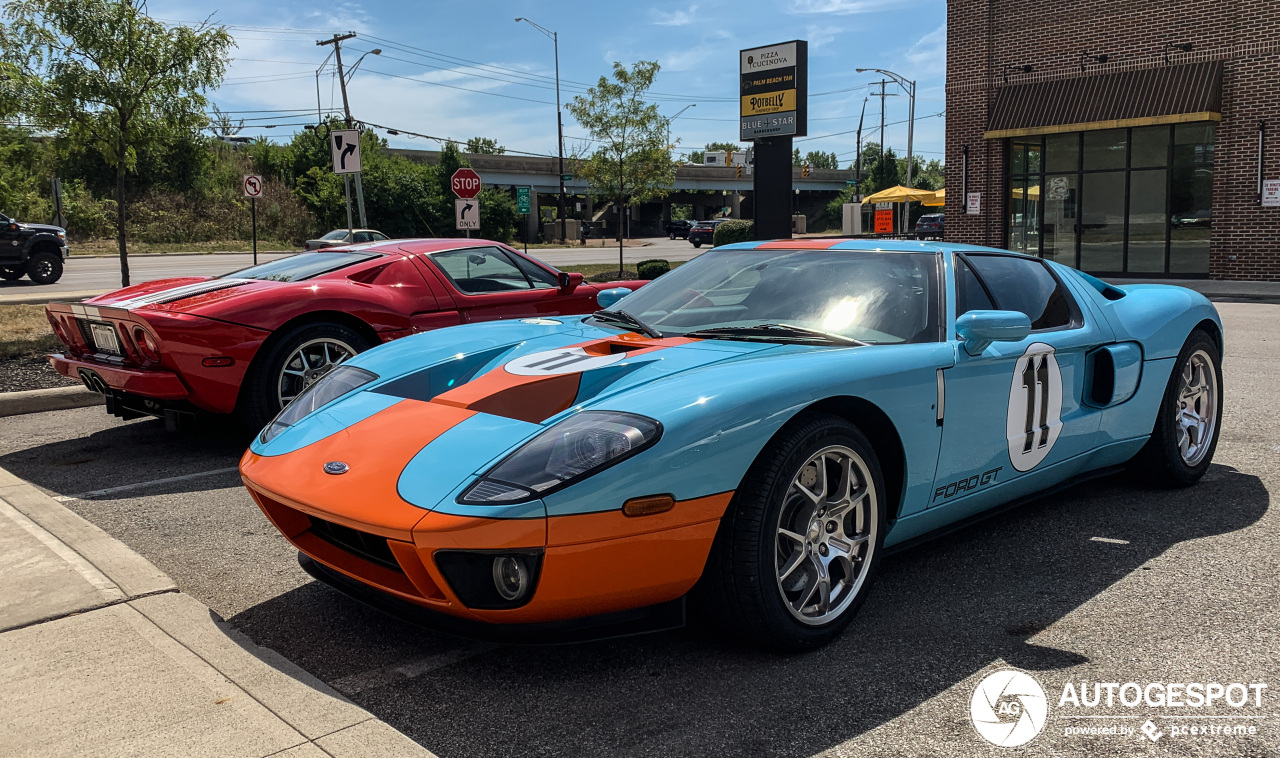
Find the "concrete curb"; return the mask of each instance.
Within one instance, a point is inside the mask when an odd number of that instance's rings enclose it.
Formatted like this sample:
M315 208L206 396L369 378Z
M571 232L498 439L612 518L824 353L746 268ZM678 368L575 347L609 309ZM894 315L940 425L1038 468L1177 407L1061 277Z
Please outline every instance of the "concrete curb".
M81 386L69 386L47 389L0 393L0 417L95 406L105 404L105 397Z
M0 468L0 498L84 559L117 586L127 599L160 592L170 592L177 589L176 584L165 574L143 557L99 528L68 509L32 485Z
M139 554L27 482L0 468L0 506L23 534L33 535L56 556L87 578L95 576L101 598L82 591L83 605L64 605L61 613L9 627L0 633L0 662L16 680L0 694L0 704L22 755L76 754L85 730L94 732L94 748L109 754L148 754L145 745L191 755L284 755L365 758L388 756L435 758L433 754L274 651L256 645L197 600L179 592L173 580ZM57 576L45 570L34 576L37 586L54 593ZM100 732L100 701L109 695L112 702L110 724ZM34 570L20 554L14 557L20 573ZM64 651L70 646L86 654L71 660ZM237 714L231 722L216 712L221 707Z

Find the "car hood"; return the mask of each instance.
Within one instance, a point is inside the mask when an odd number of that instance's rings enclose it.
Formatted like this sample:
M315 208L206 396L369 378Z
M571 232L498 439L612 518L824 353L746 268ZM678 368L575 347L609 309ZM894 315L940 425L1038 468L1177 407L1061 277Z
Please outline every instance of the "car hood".
M162 310L186 313L198 313L201 309L255 292L282 285L278 282L247 279L200 277L183 277L153 281L131 286L86 300L86 304L132 310Z
M56 234L66 234L63 228L51 225L27 223L18 223L21 229L37 232L44 232Z
M713 365L747 361L760 354L809 348L773 344L665 338L655 339L584 323L584 317L527 319L448 328L399 340L357 356L348 363L375 373L378 379L308 416L266 443L256 438L241 467L246 477L272 492L293 492L296 484L335 458L349 464L342 485L368 477L367 488L387 490L387 477L395 478L394 500L420 511L454 499L458 490L508 452L567 415L586 409L630 410L625 393ZM310 488L304 500L322 510L354 518L360 501L337 500L321 488ZM510 506L516 518L541 508L540 502ZM487 505L479 510L490 515L501 515ZM407 518L407 510L395 517L399 525Z

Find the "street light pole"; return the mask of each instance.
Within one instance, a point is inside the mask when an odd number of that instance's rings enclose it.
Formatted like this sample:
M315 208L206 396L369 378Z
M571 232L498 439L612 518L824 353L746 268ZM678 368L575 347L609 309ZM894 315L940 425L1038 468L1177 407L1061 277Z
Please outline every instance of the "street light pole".
M677 119L686 111L692 107L696 107L696 103L694 103L686 106L669 118L665 118L666 128L666 140L668 153L675 148L671 141L671 122Z
M912 178L913 134L914 116L916 93L916 82L909 80L902 76L893 72L877 68L857 68L856 72L874 71L892 79L896 83L903 88L909 98L908 138L907 153L907 186L910 187ZM881 138L882 144L884 140L883 129L882 128ZM882 122L883 120L883 107L882 109Z
M357 37L354 32L343 35L335 34L331 39L316 41L317 46L333 45L333 53L335 57L344 110L346 127L350 128L352 124L341 55L341 42ZM344 190L347 202L348 234L349 239L354 239L350 197L350 174L344 174ZM361 227L366 226L359 175L357 173L357 190Z
M564 179L563 131L562 120L559 66L558 59L558 33L547 29L524 17L518 17L514 21L527 23L548 37L553 41L555 61L556 94L558 145L559 187L559 202L558 213L560 221L560 240L565 240L567 236L566 228L566 193Z

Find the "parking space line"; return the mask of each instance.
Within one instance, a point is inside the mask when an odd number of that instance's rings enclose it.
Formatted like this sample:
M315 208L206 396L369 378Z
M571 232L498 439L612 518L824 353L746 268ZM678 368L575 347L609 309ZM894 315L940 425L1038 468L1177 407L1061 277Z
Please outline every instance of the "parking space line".
M122 492L185 481L198 478L234 472L238 472L238 467L229 467L213 470L129 484L70 495L62 495L54 496L53 499L60 502L89 499Z
M403 663L366 671L341 678L329 683L342 694L351 695L367 690L378 688L421 676L425 674L491 651L501 646L493 643L478 643L464 647Z
M1131 543L1127 540L1095 536L1089 539L1092 541L1111 544L1124 545L1130 544Z

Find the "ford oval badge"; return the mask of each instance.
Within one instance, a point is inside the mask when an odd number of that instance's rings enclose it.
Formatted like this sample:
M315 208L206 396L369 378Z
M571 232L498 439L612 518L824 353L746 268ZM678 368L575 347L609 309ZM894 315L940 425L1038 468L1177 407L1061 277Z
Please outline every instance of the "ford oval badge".
M327 474L338 475L346 473L349 468L345 462L339 461L331 461L324 464L323 469Z

